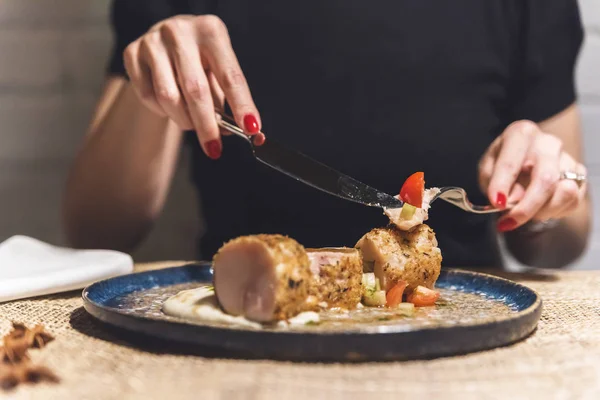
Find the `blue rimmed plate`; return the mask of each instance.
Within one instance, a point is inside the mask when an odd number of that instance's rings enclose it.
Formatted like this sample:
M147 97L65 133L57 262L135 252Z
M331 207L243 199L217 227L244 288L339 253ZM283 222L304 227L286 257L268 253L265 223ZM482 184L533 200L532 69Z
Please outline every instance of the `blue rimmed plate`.
M167 299L180 291L212 283L212 271L209 262L131 274L100 281L85 288L83 292L84 307L92 315L105 323L136 332L192 346L215 347L258 357L297 360L347 361L368 360L402 360L439 357L485 350L514 343L530 335L535 329L541 313L542 301L536 292L520 284L491 275L452 269L442 271L436 285L442 296L436 307L417 308L416 315L390 318L385 310L359 309L341 317L329 315L319 324L311 323L292 327L257 329L212 322L189 321L169 316L162 312L162 305Z

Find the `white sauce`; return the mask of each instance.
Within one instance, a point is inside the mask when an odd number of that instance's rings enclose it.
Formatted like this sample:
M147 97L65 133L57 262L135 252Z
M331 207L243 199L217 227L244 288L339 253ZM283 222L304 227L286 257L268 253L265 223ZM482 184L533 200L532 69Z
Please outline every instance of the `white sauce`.
M216 297L212 288L208 286L201 287L182 291L166 300L163 306L163 312L168 315L185 319L203 322L214 322L256 329L261 329L264 325L247 319L242 316L235 316L225 313L219 305ZM279 321L277 325L281 327L285 327L297 325L304 325L309 322L319 322L319 315L314 312L304 312L286 321Z
M301 325L305 325L308 323L315 322L313 323L319 322L320 318L318 313L314 312L303 312L290 319L286 321L279 321L277 326L284 327Z
M194 289L184 290L169 298L163 305L163 312L168 315L181 318L199 321L216 322L248 327L257 329L261 327L261 324L248 320L241 316L234 316L223 312L218 303L213 290L209 286L205 286Z

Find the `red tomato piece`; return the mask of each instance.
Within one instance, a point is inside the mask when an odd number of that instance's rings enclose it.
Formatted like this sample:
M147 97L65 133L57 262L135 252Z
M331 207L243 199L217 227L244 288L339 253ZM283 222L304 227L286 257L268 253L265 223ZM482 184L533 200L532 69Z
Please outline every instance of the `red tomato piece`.
M404 281L400 281L390 289L386 294L386 305L389 307L394 307L401 303L404 291L408 283Z
M414 304L415 306L420 307L433 306L440 297L440 293L422 286L417 286L411 294L407 295L407 301Z
M417 208L421 208L423 203L423 197L425 185L424 176L424 172L416 172L409 177L404 183L400 191L400 199L405 202Z

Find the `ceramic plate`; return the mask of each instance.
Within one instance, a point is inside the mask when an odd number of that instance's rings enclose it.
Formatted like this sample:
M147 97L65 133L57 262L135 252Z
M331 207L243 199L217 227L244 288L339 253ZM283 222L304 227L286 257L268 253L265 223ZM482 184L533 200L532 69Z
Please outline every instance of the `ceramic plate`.
M319 324L307 324L286 328L255 329L209 322L189 321L165 315L162 311L162 304L171 296L182 290L194 288L213 281L210 263L182 266L121 276L94 283L83 290L84 307L93 316L104 322L127 330L177 342L189 346L209 346L252 355L257 357L299 360L402 360L446 356L484 350L510 344L525 338L534 331L541 313L542 302L537 293L520 284L490 275L458 270L443 269L435 286L441 293L441 299L435 307L418 308L414 316L390 318L389 311L376 309L377 316L365 317L367 309L357 310L346 316L326 314Z

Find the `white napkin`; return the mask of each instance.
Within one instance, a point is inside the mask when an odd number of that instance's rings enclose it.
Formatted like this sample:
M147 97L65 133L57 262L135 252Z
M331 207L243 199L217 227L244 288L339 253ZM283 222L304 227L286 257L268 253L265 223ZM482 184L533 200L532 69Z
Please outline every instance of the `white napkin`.
M0 302L79 289L99 280L115 276L133 272L133 259L127 254L115 251L103 250L78 250L54 246L29 237L17 235L10 238L0 244Z

